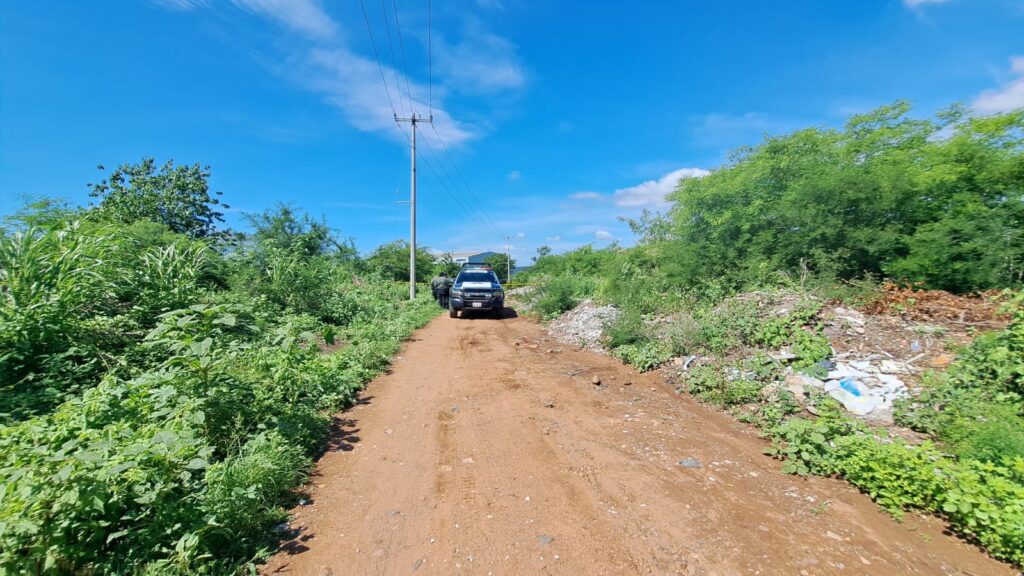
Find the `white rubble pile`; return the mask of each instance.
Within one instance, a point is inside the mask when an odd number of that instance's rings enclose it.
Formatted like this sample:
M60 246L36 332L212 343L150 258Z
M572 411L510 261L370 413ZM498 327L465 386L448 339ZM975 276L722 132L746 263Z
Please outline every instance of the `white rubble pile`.
M605 327L616 320L621 312L613 306L599 306L589 300L585 300L573 309L550 322L547 329L551 336L565 343L576 345L591 351L602 351L602 339Z
M900 376L912 374L917 369L904 362L894 361L878 355L871 355L855 360L849 358L849 354L842 354L829 364L827 378L823 380L791 371L787 374L785 383L788 390L798 399L803 399L805 387L823 391L841 403L851 414L867 419L891 423L893 403L897 399L908 395L907 386Z

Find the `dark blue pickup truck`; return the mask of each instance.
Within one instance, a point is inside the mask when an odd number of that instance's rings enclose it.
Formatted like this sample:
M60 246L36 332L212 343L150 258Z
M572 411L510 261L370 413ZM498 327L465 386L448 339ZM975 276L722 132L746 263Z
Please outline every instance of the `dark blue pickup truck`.
M488 268L465 267L457 276L451 289L449 301L449 313L451 318L457 318L460 311L487 311L497 317L501 317L504 309L504 291L495 273Z

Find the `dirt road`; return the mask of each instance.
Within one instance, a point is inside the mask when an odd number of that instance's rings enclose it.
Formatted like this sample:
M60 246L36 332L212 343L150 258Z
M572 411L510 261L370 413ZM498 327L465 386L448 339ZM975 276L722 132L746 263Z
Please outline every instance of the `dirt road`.
M641 375L611 359L551 342L537 323L521 318L456 320L442 316L417 333L397 359L391 373L369 384L362 403L339 416L330 451L321 459L311 485L311 501L293 511L296 536L266 565L265 574L333 575L404 574L1012 574L1016 572L943 531L940 521L909 516L900 524L865 497L840 481L800 478L779 473L779 463L761 454L765 444L750 428L671 391L653 375Z

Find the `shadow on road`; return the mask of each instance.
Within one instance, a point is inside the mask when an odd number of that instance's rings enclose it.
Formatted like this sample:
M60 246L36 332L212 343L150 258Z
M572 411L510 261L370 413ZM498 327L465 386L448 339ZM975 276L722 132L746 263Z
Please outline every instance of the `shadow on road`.
M519 317L515 309L506 306L499 317L488 311L475 311L471 309L465 309L460 312L459 319L478 320L493 320L491 321L510 319Z

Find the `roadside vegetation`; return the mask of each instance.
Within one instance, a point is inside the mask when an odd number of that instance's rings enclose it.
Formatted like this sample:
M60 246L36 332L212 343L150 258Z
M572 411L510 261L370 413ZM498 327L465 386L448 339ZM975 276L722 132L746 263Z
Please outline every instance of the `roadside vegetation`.
M843 477L898 517L905 511L929 512L944 517L957 532L982 545L994 556L1024 566L1024 292L1024 111L985 117L970 116L957 106L928 119L911 118L908 104L899 103L850 119L843 130L809 128L736 151L728 163L705 178L683 179L670 197L671 207L665 215L648 214L630 223L640 242L635 247L583 248L557 256L542 248L531 270L515 279L536 285L526 298L533 313L550 320L589 299L619 309L617 319L604 327L604 346L614 355L644 371L686 361L684 369L664 370L678 378L678 390L725 409L760 428L787 472ZM824 330L823 305L865 307L884 297L882 277L903 285L962 294L982 291L1001 308L998 326L972 328L973 341L949 345L956 358L941 370L929 371L892 410L897 426L879 426L851 416L835 400L818 390L795 391L785 384L800 377L823 377L835 352Z
M410 303L406 285L392 282L403 273L401 260L361 259L351 242L339 238L323 222L284 205L250 217L252 233L218 230L223 204L208 188L209 168L144 162L115 169L106 180L92 187L96 205L83 209L49 201L38 202L8 220L0 233L0 574L235 573L258 562L281 538L272 528L286 519L284 508L295 502L314 458L326 449L332 413L353 403L362 385L385 370L406 336L440 312L425 294Z

